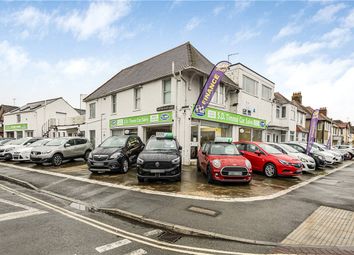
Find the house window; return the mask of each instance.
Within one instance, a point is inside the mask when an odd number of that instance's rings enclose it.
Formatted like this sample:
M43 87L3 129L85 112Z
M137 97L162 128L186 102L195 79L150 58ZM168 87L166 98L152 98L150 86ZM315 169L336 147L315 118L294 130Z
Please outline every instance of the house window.
M281 131L281 141L282 143L286 142L286 136L287 132L285 131Z
M282 118L286 118L286 106L282 106L281 111L281 116Z
M295 141L295 132L294 131L290 131L290 141Z
M248 93L252 95L257 96L257 91L258 83L254 80L244 75L243 76L243 89Z
M280 107L278 104L276 107L276 118L278 118L279 120L280 116Z
M225 101L225 86L222 84L220 84L217 88L215 92L211 101L212 103L216 104L223 105Z
M291 120L295 120L295 110L292 109L291 112Z
M164 80L163 83L163 104L170 104L171 102L171 79L167 79L169 80Z
M116 113L116 107L117 101L116 103L117 95L116 94L111 96L112 104L112 113Z
M33 137L33 131L26 131L26 137Z
M134 91L134 106L135 110L139 110L140 109L141 99L141 88L135 88Z
M264 85L262 85L262 99L264 99L270 101L271 99L271 92L272 92L271 88L268 87Z
M17 123L20 123L21 121L21 115L19 114L16 115L17 119Z
M96 103L92 103L90 104L89 105L89 117L90 119L94 119L96 116Z

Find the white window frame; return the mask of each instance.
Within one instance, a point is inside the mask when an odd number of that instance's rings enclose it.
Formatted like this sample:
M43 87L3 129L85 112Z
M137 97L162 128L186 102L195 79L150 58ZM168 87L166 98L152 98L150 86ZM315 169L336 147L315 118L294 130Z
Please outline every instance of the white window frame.
M291 120L295 121L296 117L295 109L291 109L291 117L290 115L291 119Z
M141 87L137 87L139 88L134 88L134 109L136 110L140 110L141 104Z
M112 113L116 113L117 111L117 94L113 94L112 96L111 94L111 101L112 109Z
M276 118L279 119L280 119L281 115L281 106L280 105L276 105Z
M226 100L225 91L226 91L225 86L224 84L219 84L219 85L216 90L211 101L212 104L219 105L224 105Z
M166 79L162 81L162 95L163 103L164 105L171 104L172 100L172 83L171 79ZM167 83L168 81L170 86L169 90L166 90L166 84L169 84ZM166 100L166 95L169 95L167 94L171 95L169 97L169 101Z
M269 87L263 84L262 85L262 99L266 100L267 101L271 101L272 95L272 88ZM265 94L264 96L266 90L268 95L265 96Z
M243 88L245 92L251 95L258 97L258 82L255 80L245 75L243 75ZM253 85L253 89L250 88L251 84L248 84L247 81L253 82L252 87Z
M287 112L286 114L287 111L287 107L285 106L281 106L281 118L283 119L287 118ZM284 112L285 114L283 114Z
M21 116L22 115L18 114L16 115L17 123L21 123Z
M94 102L92 103L90 103L89 106L89 119L93 119L96 118L96 103Z

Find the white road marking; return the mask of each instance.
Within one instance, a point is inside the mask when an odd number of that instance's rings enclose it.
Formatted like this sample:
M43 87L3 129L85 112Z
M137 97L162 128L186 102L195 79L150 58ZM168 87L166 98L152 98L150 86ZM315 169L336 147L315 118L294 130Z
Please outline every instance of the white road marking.
M19 207L27 210L35 209L34 208L21 204L11 201L3 199L0 198L0 203L3 203L11 205L15 207Z
M149 231L145 233L144 232L144 236L149 236L147 237L157 235L162 233L163 231L159 229L156 229Z
M270 195L259 196L244 198L217 197L204 197L192 195L186 195L177 193L173 193L157 191L142 189L143 188L129 187L124 185L107 183L107 182L100 181L88 179L82 177L74 176L69 175L60 173L50 172L43 170L39 170L26 167L23 167L5 163L0 163L0 165L12 168L33 172L49 175L67 178L73 180L105 186L110 187L133 191L149 194L181 198L209 201L232 202L249 202L256 201L269 200L277 198L287 194L293 191L317 180L333 173L353 164L354 162L351 162L329 171L323 175L316 176L310 179L300 183L292 186L287 189L280 191Z
M172 251L178 253L193 255L202 255L221 254L244 255L255 255L252 253L243 253L231 251L219 250L189 246L184 245L172 244L164 242L136 234L116 227L70 211L55 205L13 189L1 184L0 183L0 188L18 196L38 204L66 216L67 217L80 222L91 226L111 234L137 242L148 246L167 251Z
M114 249L131 243L131 241L127 239L121 239L123 240L119 240L119 241L104 245L96 248L96 252L97 251L100 253L106 252L106 251Z
M124 255L143 255L148 253L143 249L139 249L137 250L136 250L126 254Z
M0 222L10 220L22 218L35 215L44 214L48 212L44 211L43 211L35 209L36 210L27 210L15 212L10 213L0 214Z

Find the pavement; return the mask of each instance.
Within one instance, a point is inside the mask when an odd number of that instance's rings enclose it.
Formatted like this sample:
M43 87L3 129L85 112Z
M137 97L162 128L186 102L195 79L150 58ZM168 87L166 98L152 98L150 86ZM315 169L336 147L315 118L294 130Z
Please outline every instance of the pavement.
M354 165L349 166L281 196L266 200L242 202L209 201L144 193L132 190L106 186L74 179L71 175L56 176L43 173L20 170L10 166L0 165L0 175L16 178L31 183L41 189L75 199L99 208L117 209L150 219L209 232L219 233L224 235L266 242L281 243L319 208L323 206L350 211L354 211L354 188L353 184L354 176ZM338 254L347 254L348 250L354 254L353 244L349 242L346 246L335 246L328 244L310 247L300 243L305 248L317 250L321 248L322 255L326 253L325 248L329 252L340 249ZM260 249L264 252L270 252L269 246L264 245L264 249L247 246L249 250ZM274 251L281 253L300 247L285 247ZM193 206L198 210L188 210ZM204 212L217 212L208 214ZM245 249L246 245L241 247Z

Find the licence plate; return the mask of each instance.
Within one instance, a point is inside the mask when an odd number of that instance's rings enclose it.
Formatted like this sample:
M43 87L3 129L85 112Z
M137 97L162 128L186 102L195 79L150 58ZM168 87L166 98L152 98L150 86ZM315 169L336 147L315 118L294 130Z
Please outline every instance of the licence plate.
M151 170L151 173L163 173L166 171L162 170Z
M235 172L229 172L228 175L233 176L241 176L242 174L242 172L238 172L234 171Z
M98 162L93 164L96 166L104 166L104 163L102 162Z

